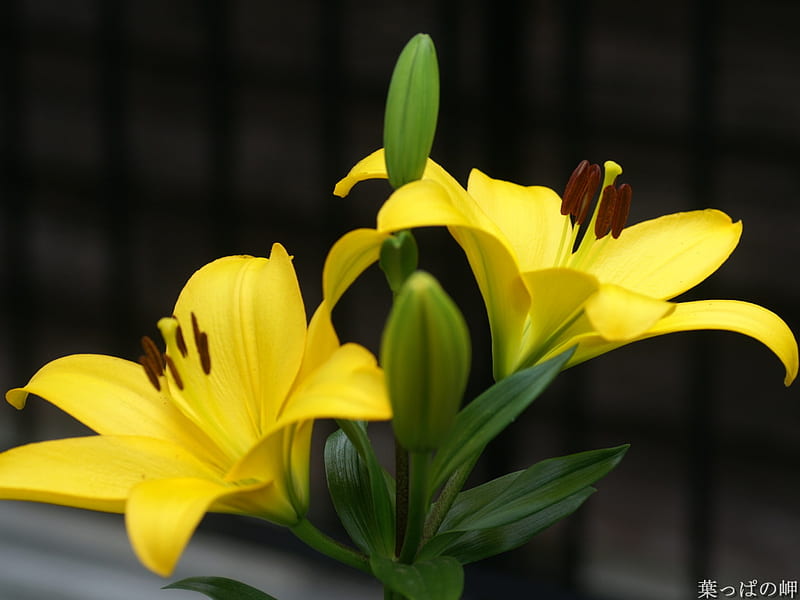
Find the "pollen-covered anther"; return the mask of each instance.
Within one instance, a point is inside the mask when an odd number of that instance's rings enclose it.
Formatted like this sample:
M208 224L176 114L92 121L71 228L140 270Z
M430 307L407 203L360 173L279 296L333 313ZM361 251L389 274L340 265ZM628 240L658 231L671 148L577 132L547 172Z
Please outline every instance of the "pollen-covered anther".
M182 330L179 324L175 331L175 337L176 345L182 357L186 358L188 354L188 349L186 345Z
M618 238L624 228L629 213L632 196L632 191L629 184L623 184L617 188L609 184L603 191L596 218L594 231L596 239L600 239L611 233L613 239Z
M600 181L601 170L598 164L590 164L588 160L583 160L574 170L567 183L563 196L561 208L561 214L574 216L576 224L581 224L585 221L594 196Z
M191 317L193 332L195 343L200 359L202 369L206 375L210 374L211 368L211 359L209 349L208 338L207 333L200 330L196 315L192 311Z
M157 391L161 390L160 378L164 373L164 368L165 364L161 354L153 340L147 336L143 336L141 340L141 345L145 354L139 357L139 362L143 367L146 375L151 383Z
M174 381L179 390L183 390L184 386L183 381L177 368L174 362L170 356L164 353L164 356L166 366Z

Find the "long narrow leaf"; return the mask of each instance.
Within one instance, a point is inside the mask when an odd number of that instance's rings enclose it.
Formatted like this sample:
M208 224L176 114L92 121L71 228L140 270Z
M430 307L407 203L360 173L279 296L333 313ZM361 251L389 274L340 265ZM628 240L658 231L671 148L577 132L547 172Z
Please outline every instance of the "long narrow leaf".
M491 387L460 411L450 432L437 453L432 466L432 489L437 488L462 464L472 457L480 454L485 446L521 414L547 387L561 370L574 351L571 349L543 363L518 372L502 380Z
M221 577L191 577L166 585L161 589L179 589L199 592L214 600L277 600L276 598L257 589L235 580Z
M341 429L329 436L324 451L326 473L330 495L335 508L345 529L353 541L361 550L370 555L391 556L394 551L394 511L384 473L373 454L365 453L373 460L365 460Z
M521 472L488 483L461 494L442 524L440 530L476 530L496 527L515 522L556 503L586 487L593 484L613 469L621 460L629 446L623 445L613 448L589 451L542 461Z
M592 487L587 487L550 506L514 523L488 529L465 531L452 531L437 535L428 542L419 554L420 561L442 555L450 556L456 559L463 565L509 551L524 544L541 531L574 512L595 491Z

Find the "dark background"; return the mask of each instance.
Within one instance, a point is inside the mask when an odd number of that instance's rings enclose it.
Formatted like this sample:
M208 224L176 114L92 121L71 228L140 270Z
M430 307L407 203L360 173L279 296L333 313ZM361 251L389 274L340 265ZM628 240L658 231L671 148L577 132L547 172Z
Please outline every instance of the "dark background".
M388 190L384 182L364 184L345 200L331 196L333 185L358 159L380 146L383 103L393 62L406 40L419 31L431 33L438 47L442 81L442 107L433 156L463 183L473 165L495 177L561 189L573 167L581 158L618 160L635 192L631 222L691 208L716 207L745 222L742 242L730 261L690 297L737 298L766 305L797 329L800 283L795 272L800 230L800 82L799 3L793 0L665 2L549 0L325 1L4 0L0 5L0 282L0 386L20 386L45 361L74 352L100 352L135 359L140 335L152 335L190 273L216 256L235 253L267 254L277 240L293 254L310 314L320 297L321 267L329 245L350 228L373 225L376 209ZM579 513L514 553L467 568L473 598L518 597L693 598L701 578L737 586L740 581L798 580L800 547L798 396L782 386L783 371L769 351L741 335L702 332L676 335L630 346L571 370L491 447L476 480L487 479L552 455L631 442L631 451ZM443 231L420 231L424 267L438 274L473 324L476 391L489 383L488 337L482 305L459 250ZM345 298L335 317L343 337L376 348L389 296L375 268ZM8 407L0 413L0 447L81 431L41 402L20 414ZM204 525L300 552L297 545L277 532L244 519L210 517ZM313 518L335 531L316 464Z

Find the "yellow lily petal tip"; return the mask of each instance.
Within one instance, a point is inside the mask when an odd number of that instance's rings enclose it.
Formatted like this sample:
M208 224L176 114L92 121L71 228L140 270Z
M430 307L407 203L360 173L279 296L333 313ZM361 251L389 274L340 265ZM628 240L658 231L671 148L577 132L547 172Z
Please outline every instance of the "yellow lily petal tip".
M7 391L5 397L8 403L18 410L22 410L25 406L29 393L23 388L15 388Z

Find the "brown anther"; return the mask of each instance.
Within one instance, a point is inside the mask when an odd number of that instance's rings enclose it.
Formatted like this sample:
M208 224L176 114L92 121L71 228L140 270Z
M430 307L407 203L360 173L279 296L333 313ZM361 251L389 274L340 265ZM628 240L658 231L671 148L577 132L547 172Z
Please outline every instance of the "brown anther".
M163 375L164 363L161 353L153 340L148 336L143 336L141 339L141 345L145 353L146 357L148 357L155 373L159 376Z
M580 162L571 175L565 187L562 200L561 211L562 215L572 214L583 195L585 184L585 174L590 165L589 161L584 159Z
M202 368L206 375L210 374L211 368L211 359L209 350L207 333L201 332L198 338L196 336L196 343Z
M613 215L614 216L618 199L617 189L613 185L609 185L604 188L600 201L595 222L594 230L595 236L598 240L604 237L612 230Z
M625 226L629 214L632 197L632 189L630 185L626 183L620 186L617 190L617 201L614 210L611 225L611 234L614 239L618 238Z
M201 331L199 327L196 315L192 311L191 316L195 344L200 358L202 368L205 374L208 375L211 369L211 360L209 351L208 338L207 334Z
M166 365L176 384L179 390L183 390L184 388L183 382L181 377L171 357L165 354L164 357Z
M573 213L576 225L581 225L585 222L588 215L591 204L600 183L601 173L600 165L595 164L591 164L587 171L585 184L582 197L579 205Z
M157 363L155 364L150 356L146 355L139 356L139 362L143 367L149 381L157 391L161 391L161 386L159 376L156 371L157 367Z
M182 357L186 358L188 351L182 331L182 329L179 324L176 329L176 344L179 351Z

